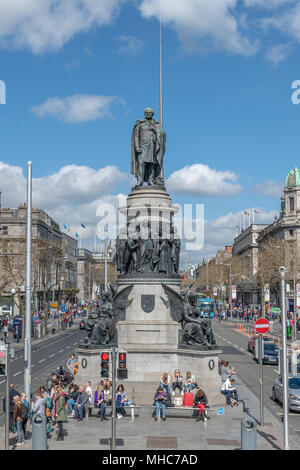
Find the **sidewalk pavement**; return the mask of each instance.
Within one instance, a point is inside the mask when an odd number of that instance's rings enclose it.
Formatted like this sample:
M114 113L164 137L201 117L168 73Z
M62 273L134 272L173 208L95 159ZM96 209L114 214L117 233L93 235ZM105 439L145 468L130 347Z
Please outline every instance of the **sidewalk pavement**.
M220 393L220 405L224 410L224 414L220 415L218 406L212 408L210 412L211 419L205 423L196 421L191 417L169 417L167 412L167 420L156 422L152 416L152 406L146 407L140 409L139 415L132 420L129 411L123 419L117 420L117 450L195 450L237 450L241 448L241 420L248 414L259 421L259 399L237 377L237 385L240 402L238 407L231 408L224 405L225 399ZM95 415L80 422L71 418L64 423L65 435L64 441L56 441L56 433L53 429L52 436L48 441L48 450L94 450L105 451L110 450L111 420L102 422ZM257 426L257 450L278 450L283 449L283 423L265 407L265 423L264 427ZM31 425L28 425L28 439L22 447L15 447L16 441L16 435L11 434L10 443L10 449L23 450L32 450L31 433ZM290 435L290 449L299 451L300 445L294 435ZM4 448L4 429L3 426L0 430L0 450Z

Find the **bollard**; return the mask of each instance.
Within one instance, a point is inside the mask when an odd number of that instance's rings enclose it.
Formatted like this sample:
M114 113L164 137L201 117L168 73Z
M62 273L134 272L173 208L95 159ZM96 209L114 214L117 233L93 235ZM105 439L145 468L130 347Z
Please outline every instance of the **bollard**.
M256 450L257 428L256 421L250 416L246 416L241 422L241 449L244 450Z
M32 422L32 450L47 450L47 419L45 415L37 414L33 417Z

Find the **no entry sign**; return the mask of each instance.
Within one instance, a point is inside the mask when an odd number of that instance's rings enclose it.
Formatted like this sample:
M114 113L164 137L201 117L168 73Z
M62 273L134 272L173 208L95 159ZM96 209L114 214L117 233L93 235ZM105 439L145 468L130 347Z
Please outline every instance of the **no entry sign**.
M260 318L262 319L258 319L255 323L255 329L256 333L263 334L269 333L268 332L270 328L270 324L268 320L264 318Z

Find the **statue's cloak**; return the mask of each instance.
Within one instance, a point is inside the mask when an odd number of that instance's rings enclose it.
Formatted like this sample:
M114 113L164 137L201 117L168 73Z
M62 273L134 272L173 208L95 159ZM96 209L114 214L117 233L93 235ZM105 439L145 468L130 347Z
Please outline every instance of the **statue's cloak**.
M157 161L159 165L161 170L160 172L160 176L163 177L163 158L165 153L166 147L166 134L163 128L159 122L153 119L152 121L155 126L157 135L157 139L159 144L159 150L156 155ZM143 119L137 121L134 126L132 134L131 145L131 172L137 179L138 175L138 163L139 153L136 152L135 145L135 132L138 125L147 121L147 119ZM147 175L145 175L145 180L147 183Z

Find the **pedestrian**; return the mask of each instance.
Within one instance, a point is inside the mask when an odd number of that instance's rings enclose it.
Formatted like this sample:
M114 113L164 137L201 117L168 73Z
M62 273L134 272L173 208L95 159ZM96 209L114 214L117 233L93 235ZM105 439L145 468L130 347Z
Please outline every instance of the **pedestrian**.
M117 387L116 400L116 408L117 418L120 419L122 418L123 414L123 409L125 405L125 404L128 400L127 393L126 393L123 385L121 384Z
M3 331L4 335L4 340L6 345L8 339L8 335L9 329L7 324L5 324Z
M179 369L176 369L172 377L172 395L175 395L175 391L177 387L178 388L180 392L181 395L183 395L183 377Z
M159 414L160 412L160 408L162 411L162 418L164 422L166 419L166 412L167 392L162 388L164 387L159 386L154 396L155 416L155 421L158 421Z
M54 384L58 379L57 375L54 371L47 380L46 389L50 394L51 392L51 391L55 385Z
M235 386L235 380L232 378L227 378L227 379L223 384L221 389L221 393L226 396L226 404L231 406L232 408L234 405L238 405L238 397L237 390Z
M23 424L22 413L21 400L20 396L16 395L13 399L14 403L13 412L12 424L13 426L16 422L17 434L17 446L21 446L25 443L24 438Z
M75 417L75 413L74 409L76 402L78 398L79 392L79 387L76 385L72 383L73 384L70 384L68 392L68 399L67 403L68 407L69 415L68 417L73 418Z
M226 378L230 378L233 377L231 376L236 374L233 367L230 367L228 361L223 361L222 365L221 363L220 372L221 378L223 383L228 379Z
M16 390L14 389L14 385L12 384L10 384L9 389L10 389L9 394L9 429L12 429L13 410L15 404L14 399L13 401L14 396L20 396L20 393ZM3 400L3 412L6 412L6 397L4 397Z
M69 358L67 362L67 367L73 374L73 370L75 365L78 360L75 353L71 353Z
M25 393L23 393L25 392L21 393L21 416L23 420L22 425L23 426L24 440L26 440L26 427L29 415L30 410L30 406Z
M42 421L37 418L40 416L45 416L45 412L46 402L41 391L39 390L37 390L35 394L35 402L32 403L31 408L31 409L33 413L33 419L37 421L37 422Z
M83 420L83 416L85 409L88 405L89 401L89 396L87 392L86 391L84 386L80 386L78 392L78 397L74 407L75 413L75 417L77 421L81 421Z
M56 388L56 395L54 407L54 414L56 421L58 425L58 434L56 440L60 441L64 440L64 436L63 423L67 418L66 401L66 395L63 390L61 386L58 385L54 388Z
M88 403L89 412L89 416L91 415L92 407L93 396L93 392L91 386L91 382L89 381L88 380L85 384L85 390L88 394L89 398Z
M200 420L204 421L204 417L208 418L206 419L211 419L205 411L205 407L206 409L208 406L208 401L205 392L201 389L199 389L196 394L194 398L194 407L198 408L199 410L199 415L196 421L200 421Z
M95 407L100 409L99 413L101 416L101 421L108 420L106 417L106 406L104 390L103 384L100 383L97 388L94 395L94 405Z
M184 391L188 393L192 391L193 389L197 387L197 383L195 378L194 375L192 375L191 371L187 371L186 376L185 387Z

